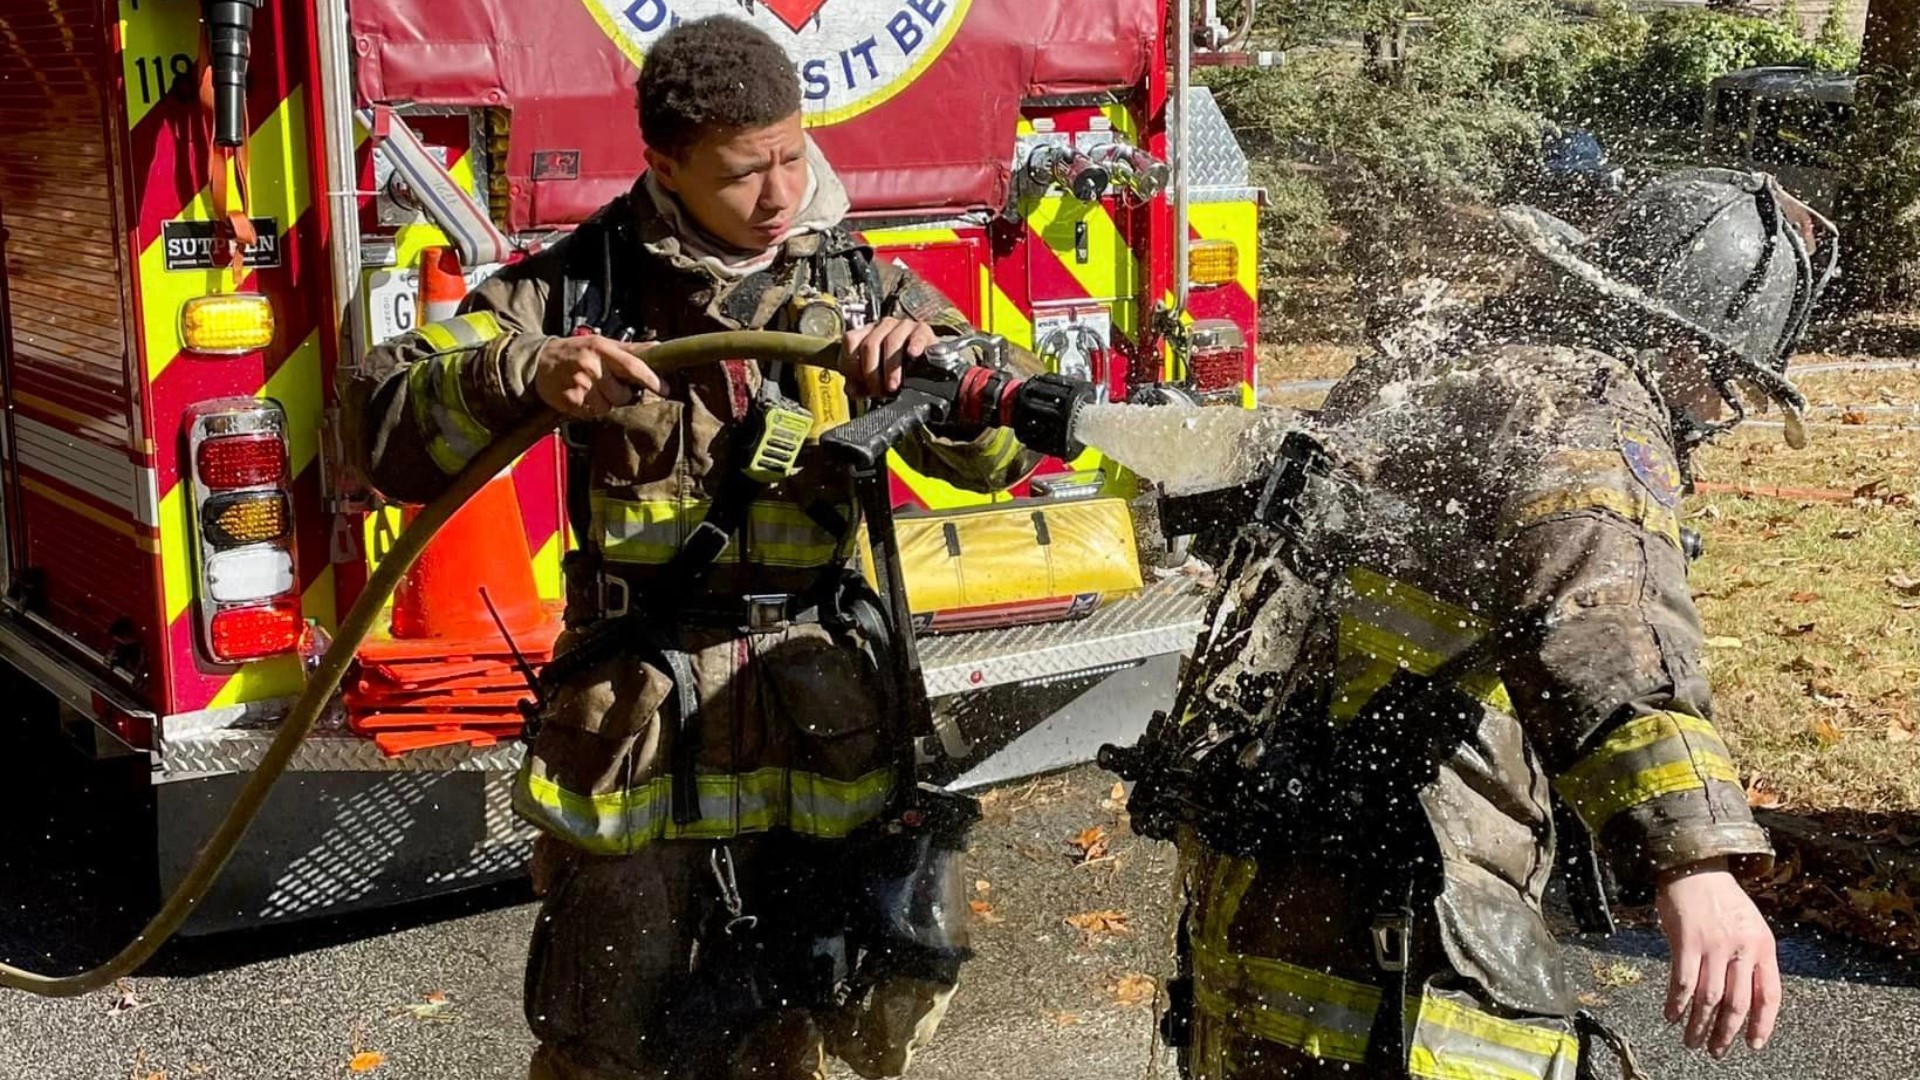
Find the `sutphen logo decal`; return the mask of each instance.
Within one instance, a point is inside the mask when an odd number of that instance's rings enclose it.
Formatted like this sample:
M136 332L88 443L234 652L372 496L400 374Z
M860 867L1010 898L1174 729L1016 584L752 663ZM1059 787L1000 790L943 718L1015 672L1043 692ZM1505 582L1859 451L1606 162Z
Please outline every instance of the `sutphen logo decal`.
M662 34L680 22L718 13L743 18L769 34L786 48L800 76L806 122L813 127L841 122L879 105L910 85L941 55L965 16L972 0L582 0L596 20L636 65L643 64L645 54Z

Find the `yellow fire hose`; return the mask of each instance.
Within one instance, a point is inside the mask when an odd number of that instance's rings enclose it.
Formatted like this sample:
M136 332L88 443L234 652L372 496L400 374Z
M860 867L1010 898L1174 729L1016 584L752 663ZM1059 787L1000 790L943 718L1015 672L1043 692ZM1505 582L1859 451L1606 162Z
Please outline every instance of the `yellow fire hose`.
M51 997L75 996L95 990L133 973L179 929L221 874L272 788L336 691L357 651L402 578L435 534L481 487L556 428L562 417L545 409L489 444L455 477L444 494L422 508L409 527L398 537L339 626L336 636L225 817L201 848L188 872L139 936L106 963L71 976L51 977L0 963L0 985ZM645 354L648 365L661 373L738 357L803 365L836 367L840 357L840 342L789 334L757 331L738 331L699 335L660 344Z

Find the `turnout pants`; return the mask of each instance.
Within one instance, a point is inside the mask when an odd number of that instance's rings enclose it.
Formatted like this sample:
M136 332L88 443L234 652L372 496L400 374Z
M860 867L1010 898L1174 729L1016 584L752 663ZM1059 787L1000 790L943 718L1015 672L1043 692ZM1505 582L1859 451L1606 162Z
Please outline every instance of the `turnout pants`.
M529 1024L539 1042L529 1073L531 1080L810 1080L824 1077L828 1054L841 1058L863 1077L898 1076L934 1033L954 989L900 977L882 982L858 1001L804 1000L810 975L832 967L837 958L819 955L802 910L818 903L807 894L824 883L807 878L792 835L774 831L718 841L677 840L656 843L628 856L593 856L544 835L536 843L534 880L543 900L528 959L525 1005ZM742 979L742 966L759 969L762 979Z
M1180 856L1186 907L1184 941L1193 987L1189 1044L1180 1052L1184 1074L1192 1080L1404 1080L1405 1076L1451 1080L1577 1080L1581 1046L1572 1018L1515 1015L1497 1011L1453 971L1432 939L1414 939L1409 969L1416 973L1407 1009L1407 1069L1378 1075L1367 1067L1367 1050L1382 996L1383 979L1375 959L1368 908L1337 875L1295 861L1267 867L1183 841Z

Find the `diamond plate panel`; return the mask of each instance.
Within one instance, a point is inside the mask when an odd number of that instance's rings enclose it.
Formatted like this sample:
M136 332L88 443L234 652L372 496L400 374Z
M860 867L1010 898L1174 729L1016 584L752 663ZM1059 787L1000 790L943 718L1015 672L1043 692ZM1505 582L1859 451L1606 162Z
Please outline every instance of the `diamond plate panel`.
M1249 186L1248 161L1208 87L1190 87L1187 99L1189 114L1190 159L1187 164L1189 189L1212 187L1245 188Z
M929 696L937 697L1107 667L1189 649L1198 635L1204 614L1205 592L1191 578L1178 575L1144 589L1138 596L1112 603L1082 620L952 635L927 636L920 638L921 658Z
M515 739L484 748L442 747L416 751L395 759L384 756L370 740L356 736L315 732L309 736L291 759L288 770L306 772L366 771L401 772L460 771L513 772L523 758L523 745ZM225 729L166 739L162 747L159 783L213 773L250 771L256 767L275 736L269 729L245 730Z

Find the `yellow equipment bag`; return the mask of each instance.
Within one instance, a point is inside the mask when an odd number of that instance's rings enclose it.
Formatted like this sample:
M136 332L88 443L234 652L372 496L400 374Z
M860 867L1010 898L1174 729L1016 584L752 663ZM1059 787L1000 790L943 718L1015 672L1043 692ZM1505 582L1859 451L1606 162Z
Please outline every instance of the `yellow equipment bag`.
M1131 516L1126 499L1091 498L1069 501L1027 501L961 511L902 515L896 518L896 531L911 610L920 631L956 631L1076 618L1090 613L1107 599L1139 591L1142 583Z

